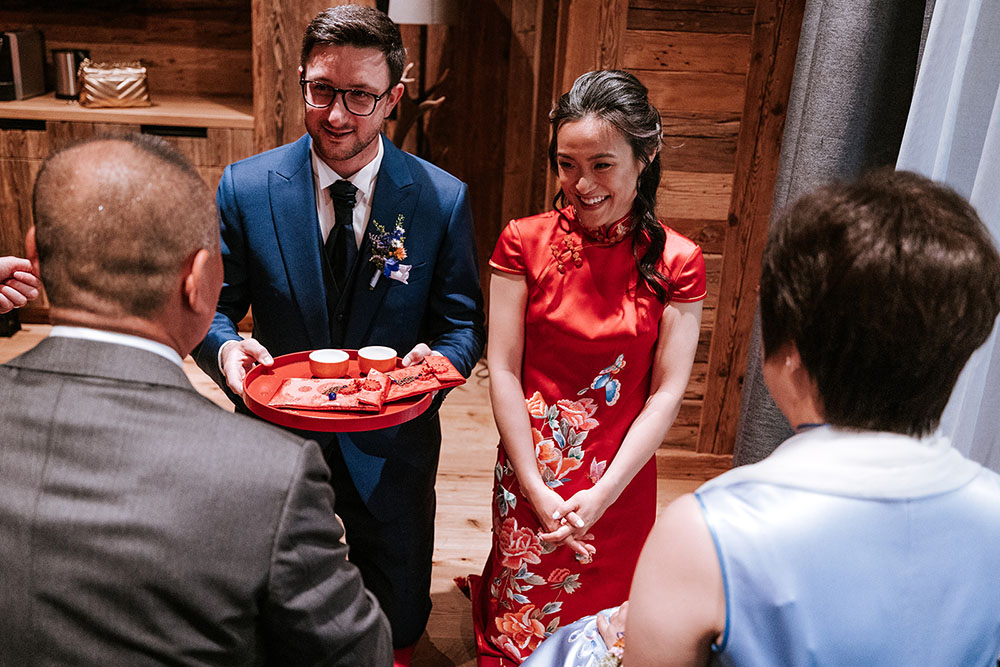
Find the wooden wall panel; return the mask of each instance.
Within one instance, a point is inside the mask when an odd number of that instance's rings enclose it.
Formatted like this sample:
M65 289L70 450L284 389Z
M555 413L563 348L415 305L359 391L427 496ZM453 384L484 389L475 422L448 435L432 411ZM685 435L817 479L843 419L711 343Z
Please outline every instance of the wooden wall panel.
M749 36L741 34L716 34L691 32L628 29L626 33L622 63L625 68L632 70L653 70L714 72L744 75L747 67L747 55L749 51Z
M42 164L40 159L0 158L0 172L3 176L0 180L0 205L4 218L4 224L0 226L0 255L16 255L24 258L24 236L32 224L31 193L38 170Z
M732 186L732 173L704 173L664 170L658 192L658 202L661 215L683 218L703 218L717 220L724 220L728 212Z
M628 29L639 29L692 32L749 34L752 26L755 3L751 0L675 0L666 2L662 0L631 0L629 9L627 23Z
M719 255L723 251L726 232L728 227L724 221L690 218L678 218L661 215L661 221L699 244L705 254L714 253Z
M735 166L739 120L739 114L732 112L661 112L661 121L663 125L663 147L661 153L661 168L665 170L698 172L733 173Z
M725 259L709 363L702 427L698 445L698 451L720 454L731 453L738 423L742 386L754 312L761 254L764 247L777 173L782 135L805 0L760 0L755 17L751 61L753 65L748 74L746 104L743 112L732 204L728 219L730 231L726 238Z
M664 72L638 71L634 72L648 88L651 101L660 109L669 110L701 112L741 112L744 101L744 75L740 74L697 72Z

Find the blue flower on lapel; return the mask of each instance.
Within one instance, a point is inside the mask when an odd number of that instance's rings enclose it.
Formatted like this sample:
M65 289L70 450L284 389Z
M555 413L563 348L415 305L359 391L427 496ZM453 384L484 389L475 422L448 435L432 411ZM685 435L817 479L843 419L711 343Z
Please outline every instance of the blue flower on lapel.
M369 288L373 290L382 274L389 278L407 284L411 265L400 264L402 260L408 256L404 245L405 239L405 231L403 227L404 215L398 214L395 225L392 231L388 231L376 220L371 221L376 231L369 234L372 255L370 261L376 266L377 270L371 280Z

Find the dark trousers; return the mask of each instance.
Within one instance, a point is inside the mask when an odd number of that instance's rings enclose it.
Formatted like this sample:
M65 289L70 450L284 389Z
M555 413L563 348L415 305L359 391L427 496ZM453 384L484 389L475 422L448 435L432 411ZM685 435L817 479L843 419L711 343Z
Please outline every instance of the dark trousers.
M335 510L344 522L350 562L359 568L365 585L377 598L391 625L394 649L410 646L418 641L425 628L431 608L430 590L434 535L435 495L433 481L428 485L424 498L408 501L406 507L389 521L379 520L370 513L352 481L335 439L322 449L331 471L331 483L335 492Z

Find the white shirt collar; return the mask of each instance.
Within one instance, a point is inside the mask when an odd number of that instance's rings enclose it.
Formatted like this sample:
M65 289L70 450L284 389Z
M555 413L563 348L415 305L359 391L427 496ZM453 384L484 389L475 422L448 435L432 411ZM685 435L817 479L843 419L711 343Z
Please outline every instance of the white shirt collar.
M733 469L707 482L702 488L752 481L817 491L837 495L877 499L893 499L923 497L953 490L965 484L979 473L981 466L961 456L947 437L935 434L920 438L885 432L860 432L843 430L830 426L819 426L791 437L760 462Z
M338 180L348 180L358 188L353 217L353 228L357 245L360 248L370 214L375 185L384 154L384 138L380 135L378 139L378 150L376 156L367 164L354 174L346 178L341 176L319 157L312 143L310 149L318 216L322 240L326 239L335 222L332 205L326 189Z
M148 351L168 359L179 367L183 369L183 360L175 350L162 343L145 338L133 335L84 327L57 325L52 327L49 335L55 337L62 337L87 340L127 346Z

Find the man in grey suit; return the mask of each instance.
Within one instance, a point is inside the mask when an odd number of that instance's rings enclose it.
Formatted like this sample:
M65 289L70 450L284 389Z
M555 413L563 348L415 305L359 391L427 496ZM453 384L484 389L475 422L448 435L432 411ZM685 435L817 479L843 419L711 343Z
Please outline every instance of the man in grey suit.
M0 665L390 665L390 631L382 611L345 555L326 466L316 445L260 422L226 412L198 394L186 379L180 359L202 339L213 317L222 280L216 212L210 193L189 165L161 140L136 137L95 140L50 156L39 173L34 192L35 227L27 236L28 253L48 293L54 329L37 347L0 368Z

